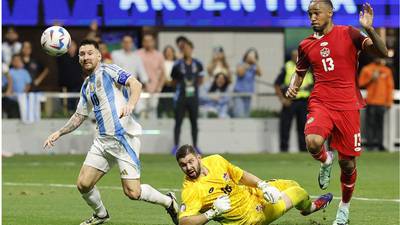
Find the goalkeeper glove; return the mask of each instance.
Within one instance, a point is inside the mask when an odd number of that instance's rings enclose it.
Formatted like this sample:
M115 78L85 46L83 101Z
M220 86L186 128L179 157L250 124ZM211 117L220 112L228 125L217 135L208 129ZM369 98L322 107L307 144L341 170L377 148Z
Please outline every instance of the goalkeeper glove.
M210 220L217 216L218 216L230 209L231 207L229 196L225 195L221 195L214 201L213 206L213 207L204 213L208 220Z
M281 192L275 187L270 185L266 182L265 181L261 181L257 183L257 187L262 190L263 194L265 200L273 204L277 203L281 197Z

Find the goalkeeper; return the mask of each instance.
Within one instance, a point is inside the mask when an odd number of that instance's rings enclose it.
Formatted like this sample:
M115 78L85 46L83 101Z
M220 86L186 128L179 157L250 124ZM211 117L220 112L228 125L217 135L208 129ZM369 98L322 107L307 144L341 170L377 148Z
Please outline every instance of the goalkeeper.
M202 159L190 145L184 145L178 149L176 156L177 162L182 170L186 175L183 185L182 196L182 204L180 209L179 220L179 225L198 225L205 224L212 219L222 224L239 225L243 225L268 224L282 216L286 212L294 207L299 210L302 215L308 215L326 207L331 201L333 197L330 193L321 196L312 202L308 194L297 182L290 180L279 180L263 181L254 175L235 166L219 155L212 155Z

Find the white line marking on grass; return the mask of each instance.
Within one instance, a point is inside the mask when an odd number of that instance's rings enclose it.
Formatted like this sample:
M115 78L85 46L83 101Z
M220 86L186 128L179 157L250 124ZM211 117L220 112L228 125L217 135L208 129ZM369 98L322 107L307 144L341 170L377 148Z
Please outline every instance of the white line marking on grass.
M7 182L3 182L3 185L8 186L21 186L40 187L48 187L67 188L76 188L76 185L68 184L61 184L35 183L25 183ZM101 185L100 188L101 189L119 190L123 190L121 186L105 186ZM160 188L157 190L164 191L169 191L180 192L180 189L166 188Z
M46 187L67 188L76 188L76 185L68 184L60 184L32 183L24 183L8 182L4 182L3 185L6 186L20 186L41 187ZM400 203L400 199L388 199L372 198L356 197L352 197L353 200L368 201L372 201L391 202L395 202ZM101 190L102 189L118 190L122 190L122 186L99 186ZM180 189L170 188L160 188L157 190L164 191L171 191L178 192L182 191ZM334 199L338 200L342 199L339 197L334 197ZM311 196L309 197L316 198L320 196L318 196Z

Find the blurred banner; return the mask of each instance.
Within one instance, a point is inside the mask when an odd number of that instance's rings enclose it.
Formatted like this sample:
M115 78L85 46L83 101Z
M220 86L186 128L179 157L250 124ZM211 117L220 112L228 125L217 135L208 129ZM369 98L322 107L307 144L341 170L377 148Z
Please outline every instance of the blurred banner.
M307 9L309 4L309 0L2 0L2 17L3 25L27 26L48 25L59 23L64 25L83 26L89 25L93 20L97 20L100 25L113 26L151 26L172 27L187 26L210 27L304 27L309 25ZM375 14L374 23L375 27L399 27L399 0L381 0L371 2ZM335 15L335 23L358 26L358 14L365 0L333 0Z

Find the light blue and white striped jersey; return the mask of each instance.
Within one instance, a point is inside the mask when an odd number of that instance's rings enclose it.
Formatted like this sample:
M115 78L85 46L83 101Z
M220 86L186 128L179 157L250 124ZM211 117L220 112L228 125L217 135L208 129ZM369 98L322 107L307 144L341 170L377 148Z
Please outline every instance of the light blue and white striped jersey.
M107 135L112 136L118 136L123 135L126 133L133 135L140 135L142 131L141 125L134 120L132 116L127 116L119 118L122 108L127 104L128 98L128 92L125 86L126 82L131 75L119 67L113 64L101 64L95 72L86 78L82 86L80 97L76 113L83 115L88 116L90 111L93 110L97 124L99 135L103 136Z

